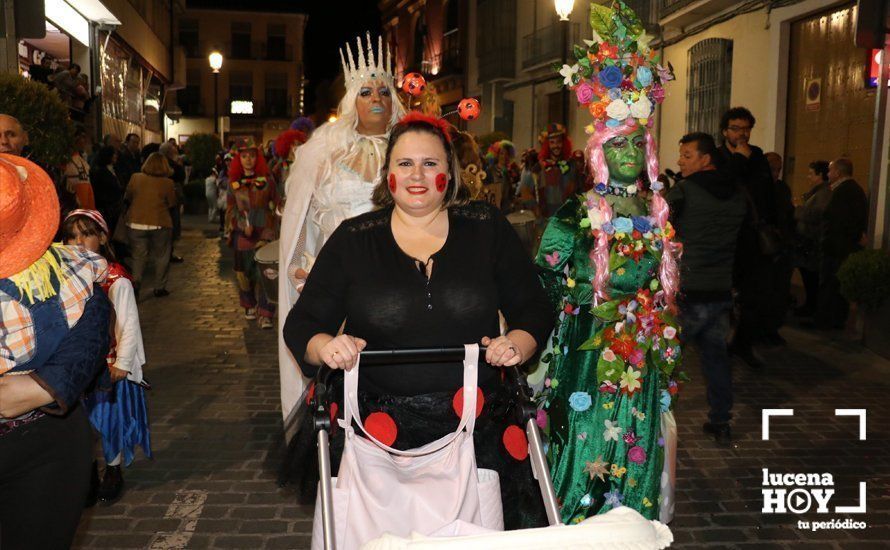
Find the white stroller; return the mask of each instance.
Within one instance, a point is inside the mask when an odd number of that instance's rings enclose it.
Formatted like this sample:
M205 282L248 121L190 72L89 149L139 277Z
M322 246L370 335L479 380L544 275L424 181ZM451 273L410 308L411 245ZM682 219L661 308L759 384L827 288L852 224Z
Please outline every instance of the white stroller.
M672 540L670 530L660 522L647 520L630 508L621 508L570 527L561 525L559 510L536 419L537 410L531 399L531 392L516 368L505 369L505 381L518 423L525 426L532 472L538 483L550 527L505 532L488 529L460 521L445 525L438 532L416 533L409 525L409 539L386 533L374 540L362 542L361 547L377 550L392 550L404 548L485 548L509 548L513 550L524 548L627 548L642 549L665 548ZM313 548L336 549L337 539L334 518L334 494L329 447L329 436L332 426L330 410L332 398L332 369L322 368L315 378L315 391L311 404L317 441L320 483L313 533ZM471 345L464 348L439 348L367 351L361 353L361 365L458 361L470 355ZM348 396L356 387L348 381L344 396ZM471 375L475 386L475 370ZM349 410L349 403L345 403L344 410Z

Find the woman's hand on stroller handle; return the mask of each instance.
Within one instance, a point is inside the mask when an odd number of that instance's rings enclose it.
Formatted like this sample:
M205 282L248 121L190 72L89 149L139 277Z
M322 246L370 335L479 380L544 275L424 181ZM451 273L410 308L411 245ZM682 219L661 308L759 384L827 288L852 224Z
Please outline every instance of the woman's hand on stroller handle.
M482 345L487 347L485 354L485 361L492 366L499 367L510 367L519 365L524 361L524 356L520 345L512 340L508 335L493 338L483 337L481 341Z
M325 344L320 347L319 354L320 358L324 364L333 369L351 370L355 366L359 353L367 346L367 342L363 339L344 334L332 337Z

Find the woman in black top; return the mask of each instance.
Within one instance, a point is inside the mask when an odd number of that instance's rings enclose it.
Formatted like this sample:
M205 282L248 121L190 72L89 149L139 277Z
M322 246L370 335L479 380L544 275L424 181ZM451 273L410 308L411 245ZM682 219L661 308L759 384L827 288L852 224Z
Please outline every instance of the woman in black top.
M284 325L284 339L306 376L312 377L322 363L337 369L351 369L360 350L448 346L477 342L488 346L484 365L480 365L479 386L485 399L474 434L478 466L499 471L506 529L546 525L540 494L531 474L523 430L512 425L498 367L518 365L530 359L545 343L554 322L534 269L512 227L496 209L484 203L467 203L447 130L437 120L412 113L392 129L380 180L372 196L380 209L343 222L320 252L301 295ZM374 436L400 449L415 448L455 430L459 415L452 406L456 391L462 387L462 362L377 366L363 370L359 398L362 417L382 411L391 417ZM314 455L310 429L303 429L291 444L292 458L285 476L313 474ZM336 472L342 447L342 433L332 439L332 465ZM316 478L303 479L304 498L311 498ZM500 337L499 310L504 316L509 331ZM343 334L336 336L345 319Z
M90 171L90 179L94 194L96 207L102 214L109 225L109 234L113 235L122 209L125 186L122 186L114 171L114 166L117 160L117 152L112 146L103 146L97 153Z

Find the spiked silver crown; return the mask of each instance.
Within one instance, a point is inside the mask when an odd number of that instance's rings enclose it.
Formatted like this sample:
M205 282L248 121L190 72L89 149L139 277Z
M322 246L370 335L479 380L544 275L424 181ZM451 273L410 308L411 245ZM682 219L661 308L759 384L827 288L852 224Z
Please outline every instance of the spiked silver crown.
M370 33L366 33L366 47L362 42L361 37L356 37L357 47L355 59L349 43L345 44L345 56L343 47L339 50L343 68L345 85L347 89L360 85L369 80L383 80L389 83L393 82L390 48L386 45L385 56L382 36L378 38L376 60L373 45Z

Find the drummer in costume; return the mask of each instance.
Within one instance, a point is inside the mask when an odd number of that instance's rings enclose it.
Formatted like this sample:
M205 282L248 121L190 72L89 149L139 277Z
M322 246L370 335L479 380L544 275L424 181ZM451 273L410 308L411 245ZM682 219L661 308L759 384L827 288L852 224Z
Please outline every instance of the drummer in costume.
M244 311L245 320L258 319L259 328L269 329L273 327L274 306L259 283L259 274L254 257L257 250L278 237L278 217L276 213L279 205L279 195L274 180L269 173L264 157L251 137L237 144L237 151L229 167L229 188L226 217L230 232L229 241L234 250L234 268L238 284L240 304Z
M566 128L562 124L552 123L538 136L541 147L539 158L539 166L535 173L539 178L538 188L542 190L540 196L544 203L543 208L546 216L552 216L561 205L570 197L580 190L578 183L578 175L575 165L572 161L572 143L566 132Z
M279 301L283 311L288 312L297 301L306 277L320 249L343 220L370 211L373 207L371 196L381 166L390 129L405 114L393 81L391 58L388 48L384 51L382 38L378 40L376 54L369 34L365 46L359 38L355 57L348 43L341 52L346 92L339 106L337 120L319 127L307 143L297 149L286 185L287 198L283 215L279 255L282 275L279 279ZM285 420L306 388L296 361L283 341L279 329L279 362L281 381L282 412Z
M673 78L670 68L660 66L636 15L620 1L610 7L593 5L594 40L586 42L582 55L590 63L563 67L561 73L594 118L586 151L595 186L592 191L571 197L548 222L536 260L552 306L561 314L549 345L530 381L542 388L539 399L548 418L549 457L554 485L561 503L562 521L576 522L622 505L632 507L648 518L669 522L673 512L673 471L677 436L672 410L676 399L681 356L674 298L678 287L677 248L658 176L657 149L650 131L656 104L664 100L664 84ZM647 186L652 192L647 204L638 195Z

